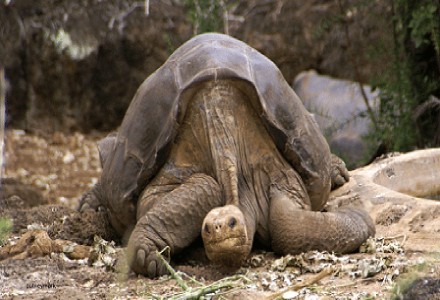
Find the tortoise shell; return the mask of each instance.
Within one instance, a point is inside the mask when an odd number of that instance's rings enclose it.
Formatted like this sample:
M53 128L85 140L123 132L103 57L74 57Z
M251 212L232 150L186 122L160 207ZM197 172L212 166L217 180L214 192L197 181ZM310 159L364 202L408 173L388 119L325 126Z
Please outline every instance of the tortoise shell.
M177 49L161 67L147 78L139 88L128 109L116 136L112 137L112 143L105 142L106 148L101 146L100 152L104 153L101 180L101 200L110 210L110 215L117 215L119 220L123 223L134 221L136 202L139 195L165 162L172 146L186 111L186 104L202 82L223 79L245 82L250 99L254 99L256 108L266 128L280 152L300 175L304 182L314 210L320 210L328 198L330 190L330 153L329 148L316 123L304 107L301 101L283 77L276 65L261 53L242 42L227 35L210 33L196 36Z

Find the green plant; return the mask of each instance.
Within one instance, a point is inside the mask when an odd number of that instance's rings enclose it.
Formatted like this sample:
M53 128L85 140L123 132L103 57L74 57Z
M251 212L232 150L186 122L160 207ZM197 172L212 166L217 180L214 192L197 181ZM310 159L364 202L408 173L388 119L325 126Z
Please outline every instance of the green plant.
M376 130L369 137L381 141L389 151L407 151L417 148L440 146L440 134L438 130L440 114L436 105L425 105L434 96L438 98L440 94L440 48L439 44L440 38L440 2L425 0L420 1L404 0L391 0L393 47L384 48L392 59L392 66L372 84L380 89L381 104L378 113Z
M227 31L225 24L226 12L227 12L225 4L222 0L186 0L185 3L187 7L188 13L188 17L191 22L193 26L194 35L207 32L223 32Z
M412 17L410 20L408 25L411 30L411 37L413 40L416 48L418 48L423 45L428 45L433 42L438 56L440 55L439 42L438 32L439 28L438 15L438 5L434 2L425 2L427 1L421 3L421 5L415 8L412 13Z
M407 269L405 273L398 277L397 281L396 281L391 290L390 300L397 300L402 299L402 295L409 289L416 280L423 278L426 274L426 269L428 268L428 264L426 263L417 264Z
M164 33L162 36L162 37L165 42L167 47L167 51L170 56L176 49L176 47L170 34L168 33Z
M1 246L5 243L11 232L13 227L13 224L11 220L7 218L1 217L0 218L0 246Z

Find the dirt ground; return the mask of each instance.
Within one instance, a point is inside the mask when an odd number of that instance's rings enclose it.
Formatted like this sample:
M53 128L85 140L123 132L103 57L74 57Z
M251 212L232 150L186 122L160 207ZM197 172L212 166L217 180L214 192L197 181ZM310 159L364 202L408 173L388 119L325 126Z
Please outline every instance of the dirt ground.
M196 245L171 263L177 272L175 277L166 276L153 280L128 272L124 262L124 249L117 245L98 239L82 249L71 241L60 241L46 237L44 225L32 224L13 234L0 249L0 299L145 299L180 296L184 299L197 299L196 292L207 293L205 298L224 299L388 299L440 299L440 258L437 235L430 237L428 226L439 228L440 222L436 212L431 212L431 217L421 216L411 230L421 232L422 239L408 241L405 229L400 232L395 225L390 233L386 224L399 220L403 212L396 207L384 212L378 224L376 238L370 240L361 248L362 253L340 256L327 253L311 252L295 256L278 257L272 253L256 249L240 270L227 273L210 264L204 256L203 249ZM31 191L6 195L4 183L1 189L8 198L1 203L16 203L11 209L18 209L49 204L60 204L70 208L76 207L82 194L96 183L101 171L95 142L106 135L101 133L65 135L61 133L43 136L32 135L19 130L9 130L6 134L6 160L4 180L11 180ZM29 250L40 238L51 245L48 251L35 253ZM12 255L2 255L7 249L11 254L20 242L20 237L25 237L24 247L29 247L25 255L17 251ZM422 243L419 248L406 246ZM423 250L425 241L430 246ZM402 294L408 286L411 291ZM30 234L31 238L26 238L25 233Z

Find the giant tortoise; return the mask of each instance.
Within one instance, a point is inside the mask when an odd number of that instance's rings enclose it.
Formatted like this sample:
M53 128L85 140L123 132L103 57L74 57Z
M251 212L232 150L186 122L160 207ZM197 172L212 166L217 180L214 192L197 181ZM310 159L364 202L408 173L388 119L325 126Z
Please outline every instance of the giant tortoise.
M368 214L360 208L344 208L334 212L322 212L330 193L332 183L336 185L344 183L348 175L345 165L330 153L329 147L312 118L274 64L262 54L240 41L222 34L204 34L195 37L178 48L163 65L143 82L132 101L117 133L109 136L99 143L103 171L99 183L82 201L82 210L100 205L106 208L112 225L122 235L129 235L128 248L130 266L135 272L154 277L167 272L155 252L168 246L171 255L179 252L201 235L207 257L215 263L233 266L238 265L248 256L255 240L279 254L295 253L315 249L344 253L354 251L370 236L375 234L374 224Z

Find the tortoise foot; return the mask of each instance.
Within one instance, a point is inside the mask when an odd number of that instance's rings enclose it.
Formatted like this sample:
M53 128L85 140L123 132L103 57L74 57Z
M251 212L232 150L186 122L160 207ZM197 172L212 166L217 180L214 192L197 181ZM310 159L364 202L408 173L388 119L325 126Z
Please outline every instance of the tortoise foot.
M151 278L155 278L163 275L168 274L167 268L164 264L159 255L158 250L155 246L149 245L151 246L143 245L138 245L135 249L135 256L133 261L131 265L132 270L138 274L142 274Z
M97 192L99 188L98 184L97 184L90 190L84 193L81 198L79 204L78 211L83 212L88 210L92 210L97 212L100 211L105 211L105 208L100 201L97 195Z
M337 156L333 154L331 154L331 188L332 190L336 189L344 184L349 181L349 174L346 166L343 160Z
M127 250L128 248L128 260L131 268L135 273L144 275L150 278L155 278L169 273L160 255L159 251L165 248L165 245L158 245L146 236L146 232L142 232L143 229L136 226L129 240ZM161 256L169 262L169 251L165 251Z

